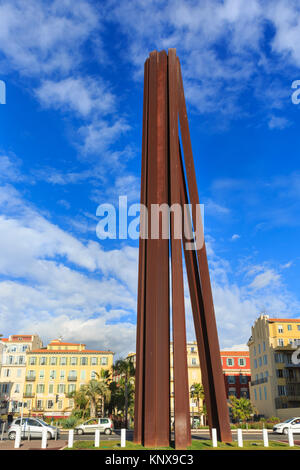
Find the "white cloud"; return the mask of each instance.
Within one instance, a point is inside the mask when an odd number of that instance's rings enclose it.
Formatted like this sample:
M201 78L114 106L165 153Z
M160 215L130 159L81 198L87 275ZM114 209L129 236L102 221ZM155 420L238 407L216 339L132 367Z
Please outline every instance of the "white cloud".
M115 98L100 81L96 81L89 78L76 77L76 78L71 77L58 81L47 80L43 81L40 87L36 92L39 99L44 106L70 111L74 111L84 117L88 117L93 112L104 114L111 114L115 109Z
M272 115L269 120L268 123L269 128L272 129L283 129L289 126L290 124L290 123L286 118L273 115Z
M79 64L83 59L80 49L87 39L99 26L99 13L88 0L77 0L75 5L71 0L56 0L49 2L41 2L37 0L9 0L3 0L0 6L0 50L5 58L0 64L0 69L13 69L27 76L55 73L53 72L67 73Z
M277 284L280 279L280 275L276 273L273 270L269 269L264 272L257 275L251 283L250 286L251 287L255 289L261 289L271 284Z
M232 241L236 240L240 238L240 235L236 234L233 234L231 238Z

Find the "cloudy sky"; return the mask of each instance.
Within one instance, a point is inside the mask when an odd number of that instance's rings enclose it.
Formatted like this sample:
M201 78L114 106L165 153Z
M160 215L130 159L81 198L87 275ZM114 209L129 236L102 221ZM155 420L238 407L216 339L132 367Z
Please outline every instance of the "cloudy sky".
M292 102L292 82L300 78L300 0L228 0L168 1L144 0L120 1L57 0L0 0L0 79L6 83L6 105L0 105L0 330L3 335L18 333L38 333L45 342L59 336L68 341L84 341L90 348L112 348L119 356L135 349L137 267L137 242L132 240L98 240L96 209L100 203L117 203L119 195L127 195L130 202L138 202L142 127L143 65L150 51L176 47L182 65L200 197L205 207L205 227L218 327L222 348L245 344L249 338L251 324L262 311L278 317L300 317L299 266L300 184L299 151L300 107ZM188 339L194 339L189 302L187 297Z

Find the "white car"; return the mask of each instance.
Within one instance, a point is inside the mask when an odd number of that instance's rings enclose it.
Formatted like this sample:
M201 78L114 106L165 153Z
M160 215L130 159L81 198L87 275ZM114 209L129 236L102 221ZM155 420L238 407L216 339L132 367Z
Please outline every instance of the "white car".
M93 418L89 420L80 425L76 426L75 431L77 434L81 434L95 433L96 430L100 430L100 433L109 434L111 434L113 429L113 422L108 418Z
M277 424L273 427L273 432L287 435L290 428L292 429L293 433L300 433L300 417L296 417L287 420L281 423Z
M37 418L33 418L23 418L21 424L21 418L15 419L11 424L8 429L8 438L11 440L15 440L16 434L17 429L21 427L21 438L28 437L29 434L31 438L41 438L44 427L47 429L47 439L59 438L60 434L59 429L53 426L49 425L41 419Z

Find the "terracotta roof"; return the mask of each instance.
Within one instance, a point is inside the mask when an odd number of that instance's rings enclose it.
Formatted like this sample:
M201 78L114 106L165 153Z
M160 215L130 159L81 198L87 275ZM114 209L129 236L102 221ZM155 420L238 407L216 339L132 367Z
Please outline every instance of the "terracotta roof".
M115 354L111 351L107 351L91 350L66 350L60 350L54 349L56 350L42 349L38 349L34 350L28 351L28 354L35 353L39 353L52 354L57 353L61 354L74 353L83 354L88 353L94 353L111 354Z
M8 342L9 341L8 338L1 338L1 341Z
M281 322L294 323L292 322L300 323L300 319L281 319L273 318L269 318L268 321L271 322Z

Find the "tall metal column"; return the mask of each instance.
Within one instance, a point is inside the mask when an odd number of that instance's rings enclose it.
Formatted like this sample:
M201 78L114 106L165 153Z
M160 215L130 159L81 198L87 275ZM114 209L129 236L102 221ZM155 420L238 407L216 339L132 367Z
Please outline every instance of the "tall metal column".
M184 296L182 246L184 251L194 321L210 427L216 427L221 441L232 441L229 419L209 274L205 243L192 250L186 248L186 239L183 229L178 238L176 207L182 210L180 220L195 227L198 223L196 208L199 202L180 67L175 48L167 52L151 52L145 64L143 131L141 183L141 203L147 207L148 214L141 213L141 233L139 251L139 272L137 322L137 350L135 401L135 420L134 441L149 447L169 446L171 437L170 428L170 289L172 300L174 394L174 416L175 448L185 449L191 442ZM152 210L154 206L159 208L167 204L171 209L167 216L158 210L158 229L154 230L155 221ZM192 217L181 209L189 202L192 206ZM162 231L166 224L170 232L170 253L168 239ZM169 281L169 257L171 253L172 287ZM180 125L183 150L181 154L178 121ZM144 233L147 225L147 237Z

